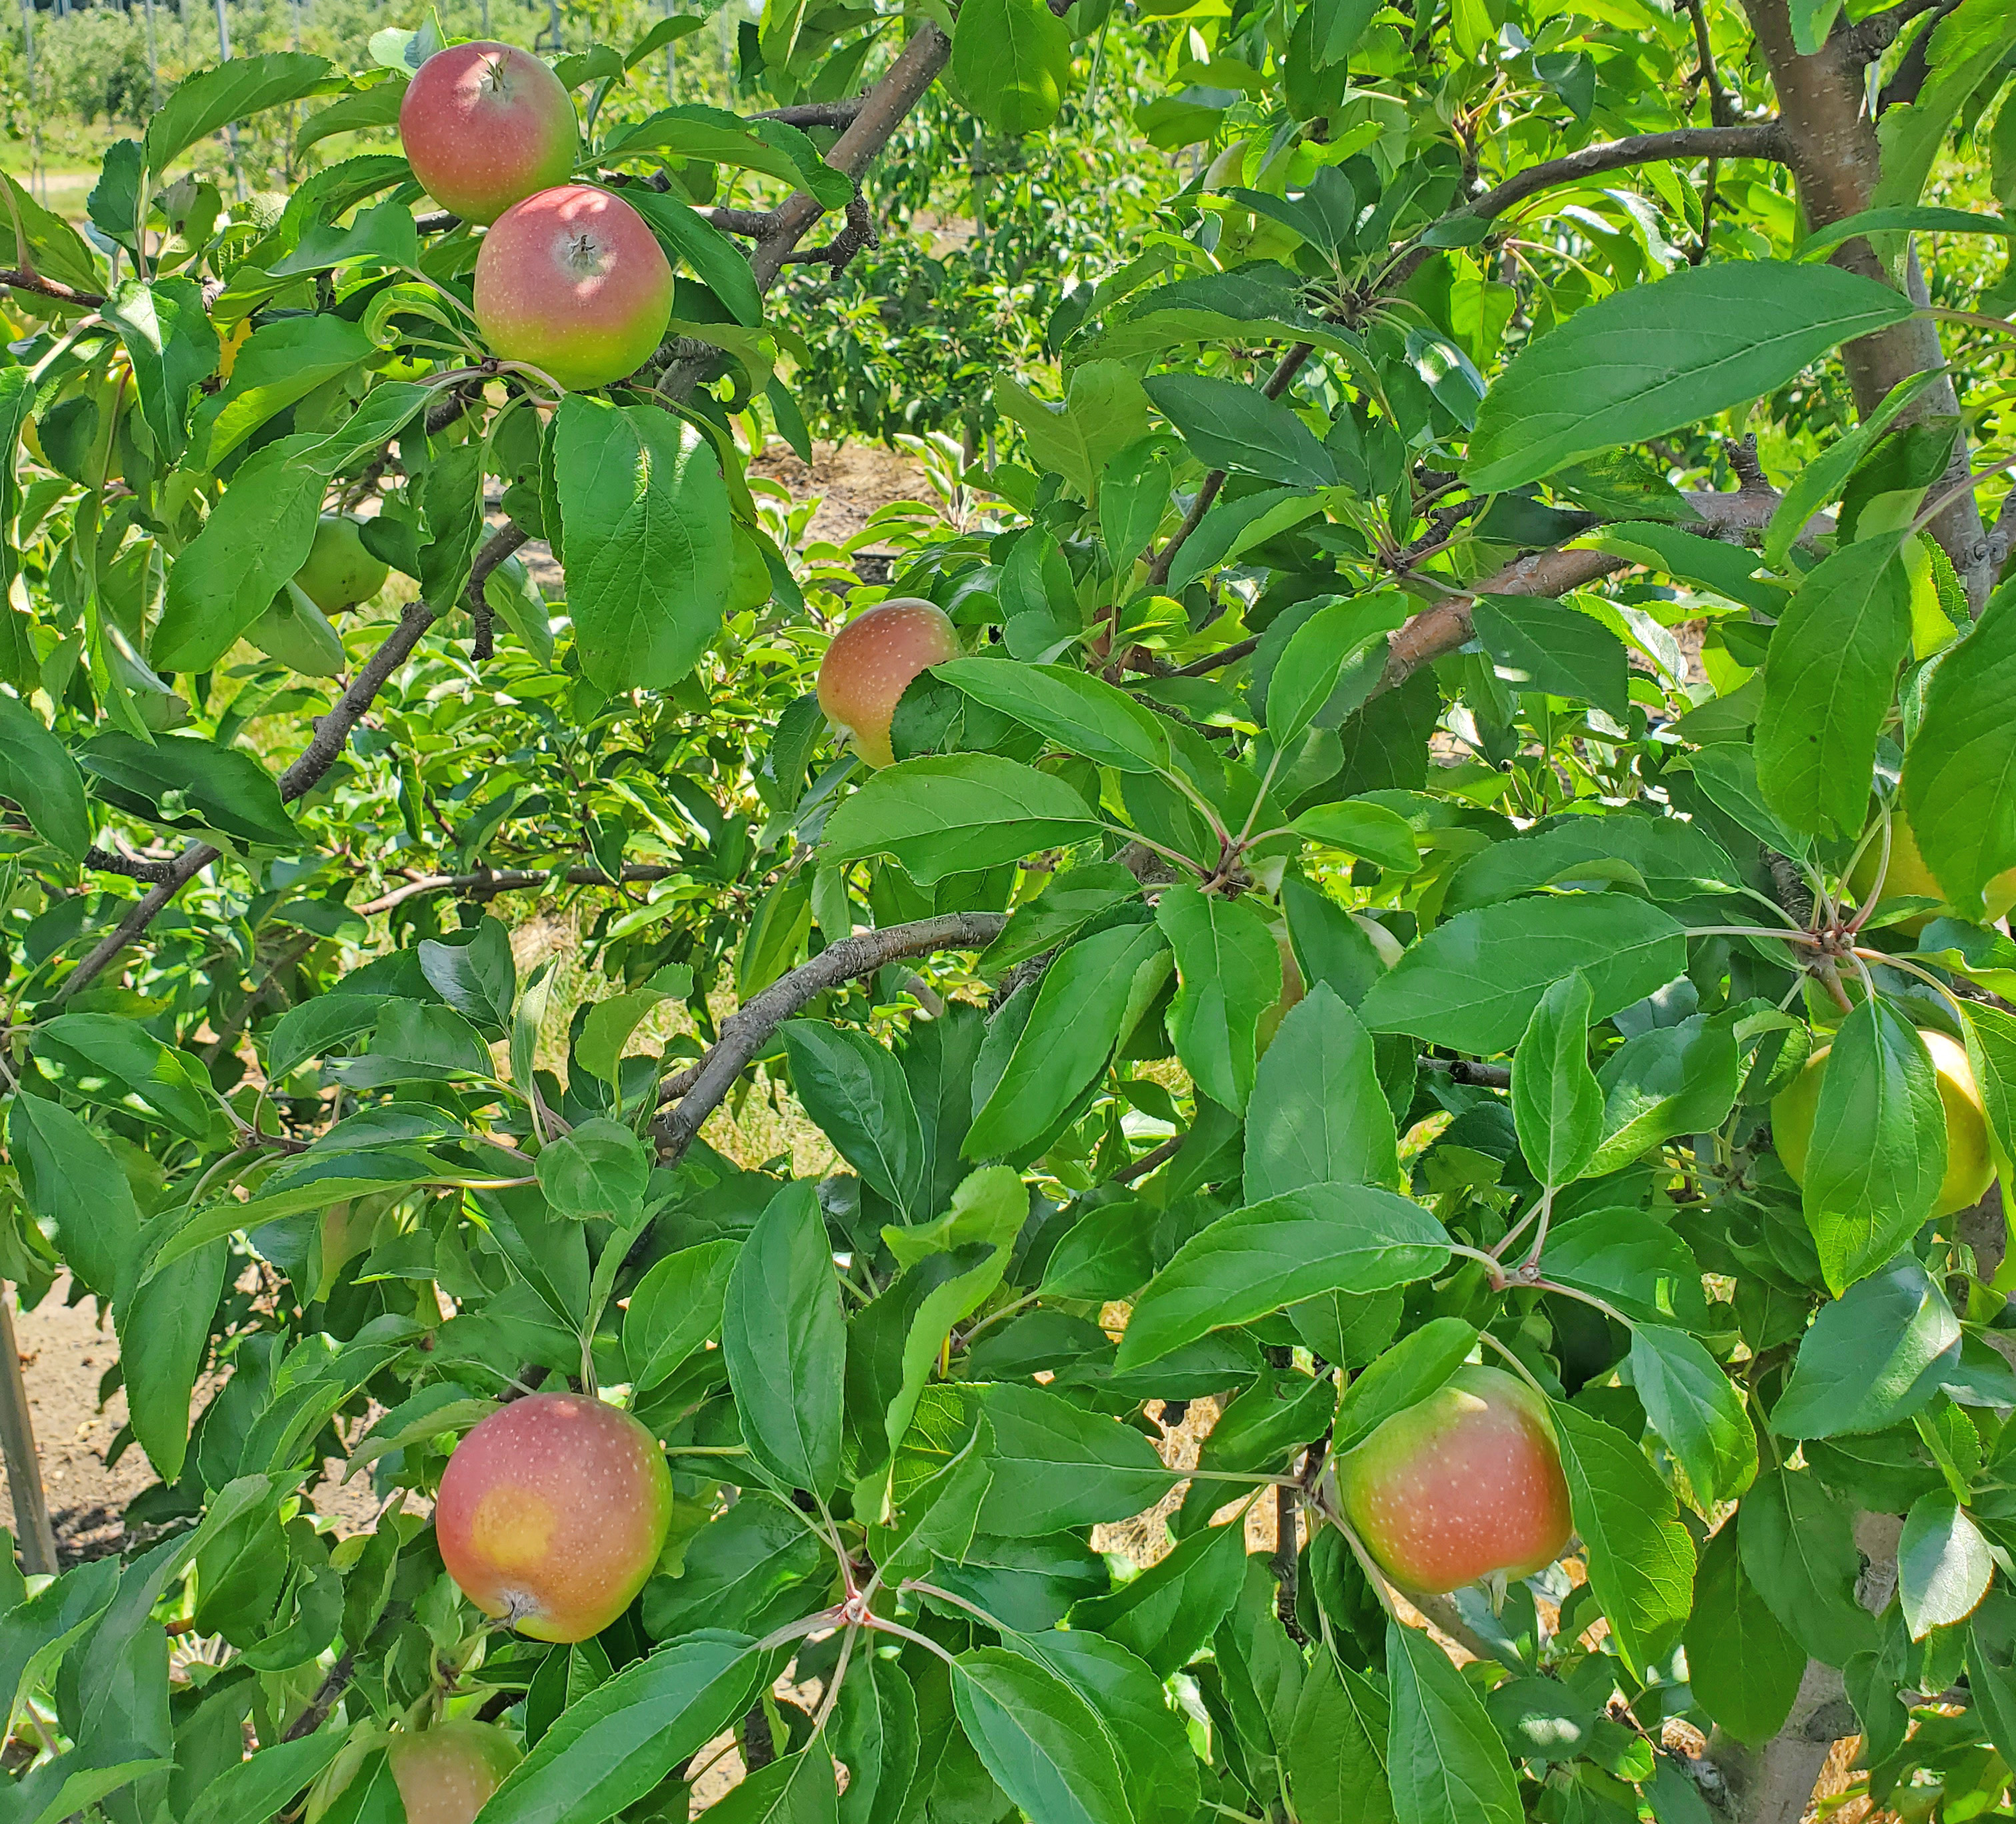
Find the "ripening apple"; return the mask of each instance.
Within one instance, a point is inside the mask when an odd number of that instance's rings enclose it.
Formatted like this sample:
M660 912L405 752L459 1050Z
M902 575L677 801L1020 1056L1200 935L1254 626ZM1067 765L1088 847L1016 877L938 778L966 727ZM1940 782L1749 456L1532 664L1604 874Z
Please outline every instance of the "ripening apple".
M561 1643L596 1635L625 1611L652 1573L668 1531L673 1498L670 1474L657 1441L635 1417L590 1397L557 1393L535 1394L506 1405L479 1423L460 1441L442 1477L435 1513L437 1543L450 1577L479 1608L535 1639Z
M830 645L820 667L817 689L819 706L835 727L851 739L858 754L873 768L893 764L890 729L895 712L905 689L924 670L959 656L958 635L950 619L933 603L918 598L895 598L873 606L841 629Z
M1921 1029L1920 1035L1931 1054L1946 1122L1948 1167L1928 1220L1970 1207L1985 1195L1994 1175L1983 1102L1964 1046L1940 1031ZM1795 1183L1802 1185L1830 1045L1815 1051L1798 1076L1773 1099L1771 1106L1771 1130L1778 1156Z
M1884 869L1880 903L1897 898L1920 897L1944 901L1947 894L1925 862L1913 833L1900 808L1892 808L1888 865ZM1877 869L1885 858L1881 834L1870 839L1847 881L1859 904L1866 904L1877 886ZM1993 876L1984 887L1985 920L1991 924L2002 919L2016 904L2016 868ZM1892 928L1914 938L1939 914L1926 911L1899 919Z
M373 598L383 588L389 577L389 566L373 556L362 541L358 521L344 515L326 513L321 516L309 556L293 580L323 614L331 616Z
M399 108L401 143L417 180L441 207L473 223L490 224L516 203L542 189L567 182L579 153L579 135L573 103L564 86L548 65L522 49L482 40L450 46L428 58L408 85Z
M1567 1547L1573 1530L1569 1499L1551 1416L1542 1397L1517 1376L1489 1366L1464 1366L1430 1398L1388 1419L1338 1463L1337 1477L1346 1516L1373 1559L1399 1588L1422 1595L1444 1593L1501 1572L1513 1578L1532 1575L1555 1561Z
M675 286L671 265L652 230L630 205L607 191L584 185L563 185L531 196L509 209L484 235L473 277L473 314L494 355L537 367L570 390L585 390L629 376L656 351L670 320Z
M515 1742L502 1729L470 1718L448 1718L420 1732L395 1734L387 1754L408 1824L472 1824L484 1804L523 1756Z

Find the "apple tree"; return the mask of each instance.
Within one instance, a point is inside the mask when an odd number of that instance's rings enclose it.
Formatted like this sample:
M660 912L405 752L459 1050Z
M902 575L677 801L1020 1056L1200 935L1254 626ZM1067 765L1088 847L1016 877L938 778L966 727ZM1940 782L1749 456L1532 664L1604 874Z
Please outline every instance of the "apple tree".
M2016 1278L2000 1185L2016 1159L2016 592L2011 429L2016 20L2007 3L1231 0L1184 9L992 0L897 11L774 0L740 27L741 111L632 106L631 80L693 17L556 63L396 32L355 63L275 52L196 74L105 158L82 232L5 179L15 329L0 379L6 1278L110 1314L132 1449L153 1469L120 1556L0 1574L9 1822L720 1823L1793 1824L1849 1737L1861 1793L1911 1819L2007 1815L2016 1754ZM995 426L995 455L947 478L956 512L880 519L895 574L870 588L819 547L751 452L833 417L795 266L844 270L950 146L1113 131L1116 112L1164 180L1111 269L1077 279L935 422ZM413 148L329 158L275 213L232 202L204 174L214 135L291 106L308 141L397 123ZM535 942L542 907L578 921L593 992ZM329 1469L372 1497L361 1527L331 1513Z

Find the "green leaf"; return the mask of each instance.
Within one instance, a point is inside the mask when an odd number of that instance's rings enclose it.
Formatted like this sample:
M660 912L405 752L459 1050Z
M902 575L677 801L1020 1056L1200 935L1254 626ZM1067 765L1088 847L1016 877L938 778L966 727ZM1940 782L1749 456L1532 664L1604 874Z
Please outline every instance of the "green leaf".
M1685 1242L1670 1228L1644 1211L1612 1208L1553 1222L1547 1237L1542 1265L1545 1276L1603 1297L1631 1322L1706 1329L1708 1320L1698 1263Z
M1136 984L1150 970L1157 982L1167 977L1168 948L1162 932L1154 924L1117 925L1072 944L1055 959L1045 973L1036 1000L999 1080L974 1117L963 1146L965 1156L974 1160L1018 1156L1043 1141L1104 1070L1137 996Z
M763 171L812 195L828 210L844 207L852 188L845 174L825 162L807 135L779 120L747 121L720 108L689 103L661 110L636 124L612 131L602 149L604 160L660 151L673 156Z
M689 204L673 196L633 184L625 199L643 215L670 256L683 259L693 272L722 300L736 322L751 328L761 325L761 298L745 251Z
M24 1200L34 1218L53 1231L56 1250L81 1283L103 1299L110 1299L133 1261L140 1222L129 1182L105 1146L77 1116L46 1096L16 1094L7 1106L7 1139Z
M1373 1041L1356 1017L1327 984L1319 980L1284 1019L1258 1066L1245 1130L1243 1182L1246 1196L1258 1203L1312 1185L1341 1182L1396 1186L1401 1179L1392 1116L1379 1082Z
M1856 1599L1863 1562L1855 1543L1849 1515L1809 1473L1776 1469L1760 1475L1741 1503L1739 1543L1746 1575L1781 1622L1811 1657L1837 1668L1876 1645L1875 1621Z
M959 659L935 666L931 675L973 699L1038 731L1058 747L1121 772L1165 772L1173 764L1165 722L1115 686L1067 667L1019 664L988 659Z
M1413 1283L1440 1272L1451 1257L1447 1236L1428 1211L1391 1192L1367 1185L1318 1183L1220 1217L1184 1243L1136 1301L1118 1352L1118 1365L1123 1371L1156 1359L1219 1328L1247 1322L1290 1304L1331 1291L1363 1294Z
M1386 1660L1391 1695L1386 1759L1395 1824L1522 1824L1525 1811L1504 1744L1478 1696L1441 1646L1425 1635L1389 1619L1386 1632Z
M313 91L331 72L327 59L296 51L233 59L186 78L167 97L149 121L146 139L148 171L157 178L179 156L211 133L266 109L298 100Z
M1649 904L1616 895L1571 894L1484 907L1440 923L1370 988L1359 1010L1370 1030L1402 1031L1477 1056L1507 1051L1516 1044L1547 988L1578 971L1587 980L1592 993L1589 1019L1600 1021L1681 975L1686 962L1683 930L1670 916Z
M995 754L963 754L916 759L883 769L837 807L826 822L825 858L835 863L878 854L890 854L920 884L929 885L949 875L976 872L1021 858L1045 847L1067 846L1097 835L1101 826L1084 800L1067 781Z
M1801 1340L1791 1376L1770 1416L1771 1428L1782 1437L1805 1439L1880 1430L1909 1418L1928 1403L1938 1388L1932 1370L1958 1355L1960 1328L1943 1293L1915 1257L1903 1254L1881 1270L1851 1285L1841 1297L1824 1306Z
M121 1566L115 1560L101 1560L80 1565L0 1614L0 1699L5 1700L9 1735L34 1688L49 1676L67 1651L106 1610L116 1596Z
M598 1117L578 1124L570 1132L547 1143L535 1162L537 1178L556 1216L578 1220L603 1218L627 1221L639 1209L651 1171L651 1159L634 1131L621 1122Z
M831 1736L832 1751L849 1769L848 1786L838 1801L841 1824L897 1824L909 1797L920 1752L917 1696L909 1678L896 1661L871 1655L842 1684Z
M1649 816L1625 813L1597 818L1568 817L1534 833L1494 844L1463 861L1456 871L1443 899L1445 916L1563 883L1593 877L1593 865L1620 861L1631 866L1655 901L1683 901L1699 897L1707 883L1735 881L1738 872L1733 861L1700 825L1673 816Z
M1931 1056L1914 1026L1881 999L1860 1002L1843 1022L1827 1055L1804 1172L1802 1206L1829 1288L1838 1295L1857 1280L1882 1268L1931 1216L1946 1172L1948 1148L1945 1110Z
M1156 909L1156 920L1173 949L1179 983L1168 1024L1179 1056L1201 1091L1220 1105L1237 1112L1244 1110L1255 1081L1258 1020L1280 995L1283 979L1279 948L1260 916L1242 902L1208 895L1186 882L1166 889Z
M924 1139L909 1088L895 1056L866 1033L821 1021L800 1020L787 1022L781 1031L794 1090L812 1118L863 1179L910 1221L921 1221L932 1213L920 1206L927 1175Z
M1902 321L1912 313L1910 300L1875 281L1832 268L1766 261L1725 261L1690 268L1653 284L1623 286L1524 348L1485 396L1470 441L1466 477L1478 491L1499 491L1537 480L1580 457L1673 431L1773 391L1834 347Z
M1858 541L1834 552L1805 575L1772 635L1764 666L1765 697L1755 736L1758 776L1766 803L1797 830L1848 838L1859 832L1867 814L1877 739L1910 642L1910 582L1899 556L1899 534L1889 534Z
M317 1779L345 1747L345 1738L339 1731L322 1729L293 1741L280 1741L227 1767L205 1787L187 1815L185 1824L243 1824L278 1816L302 1789Z
M1635 521L1606 527L1591 535L1592 545L1634 559L1774 617L1783 610L1787 593L1782 585L1757 578L1758 557L1755 552L1654 521ZM1804 529L1804 519L1795 532Z
M722 1324L722 1351L747 1444L758 1460L790 1487L830 1495L839 1477L846 1332L832 1258L814 1184L800 1180L778 1191L748 1234L728 1279Z
M1337 478L1334 465L1319 440L1293 411L1257 388L1231 380L1167 372L1150 376L1143 384L1156 407L1178 430L1193 452L1208 468L1239 471L1287 486L1322 487L1334 484Z
M74 859L81 862L92 842L92 826L83 782L75 761L30 707L16 698L0 693L0 793L19 804L38 835Z
M1695 1566L1692 1538L1679 1520L1675 1498L1633 1440L1577 1408L1557 1402L1552 1408L1576 1529L1583 1542L1589 1581L1626 1666L1643 1668L1669 1646L1689 1613Z
M1961 917L1982 923L1983 889L2016 864L2016 732L2007 711L2016 683L2016 591L1996 590L1967 637L1942 656L1927 687L1921 721L1906 756L1902 783L1910 832L1950 904Z
M1341 1665L1327 1650L1319 1650L1303 1683L1282 1761L1297 1815L1305 1824L1396 1824L1395 1802L1386 1765L1391 1707L1384 1693L1364 1674Z
M325 441L313 436L294 436L265 445L242 463L203 526L170 568L161 617L148 649L149 662L164 672L210 670L268 607L275 593L307 562L318 523L328 476L307 459Z
M517 994L517 973L507 930L500 920L487 916L452 941L424 938L417 947L418 961L427 982L450 1007L471 1021L500 1034L509 1024Z
M1878 210L1916 203L1944 146L1949 128L1972 96L1993 76L1999 81L2005 54L2016 41L2016 23L1996 0L1963 0L1963 3L1943 13L1928 29L1927 74L1907 100L1882 111L1877 122L1881 174L1870 199ZM1886 237L1895 248L1902 246L1901 234Z
M1044 129L1058 117L1072 68L1070 31L1042 0L981 0L959 13L952 34L952 74L964 99L990 128L1014 137Z
M236 354L229 380L223 390L200 405L193 441L205 466L214 467L269 419L320 386L349 372L375 352L375 346L362 329L336 315L319 314L270 322L255 330Z
M625 1355L633 1387L640 1393L665 1380L694 1351L722 1333L728 1283L740 1244L722 1239L682 1249L655 1263L630 1294L622 1332Z
M1081 360L1071 370L1066 399L1061 405L1045 402L1004 373L995 379L992 398L999 412L1021 428L1029 457L1043 469L1059 474L1079 498L1089 500L1100 490L1103 517L1106 489L1114 487L1112 479L1101 480L1110 461L1148 435L1150 403L1134 372L1118 360ZM1164 465L1161 506L1167 504L1167 467ZM1142 534L1143 544L1155 527L1150 524ZM1114 552L1124 568L1132 560Z
M981 1531L1006 1538L1033 1538L1126 1517L1154 1504L1168 1490L1172 1477L1143 1434L1106 1416L1085 1410L1060 1394L1033 1385L1000 1383L969 1390L968 1400L983 1413L993 1431L992 1480L981 1513Z
M1935 1628L1953 1625L1972 1614L1986 1592L1996 1567L1989 1542L1971 1516L1949 1489L1940 1488L1919 1497L1906 1516L1897 1553L1899 1596L1912 1640L1922 1641Z
M1755 1476L1758 1460L1755 1434L1744 1401L1719 1365L1698 1340L1675 1327L1647 1324L1634 1326L1630 1356L1631 1379L1652 1425L1687 1473L1697 1505L1703 1509L1739 1496Z
M961 1654L952 1664L952 1689L956 1714L969 1740L997 1784L1032 1824L1132 1824L1118 1761L1095 1711L1076 1690L1040 1665L1003 1647L983 1647Z
M1144 1660L1114 1641L1085 1631L1054 1629L1031 1635L1007 1635L1001 1643L1008 1650L1036 1660L1077 1690L1093 1708L1117 1755L1136 1824L1191 1824L1199 1803L1198 1763L1180 1712L1168 1700L1161 1682Z
M2016 236L2016 221L1939 206L1892 206L1863 210L1813 232L1798 243L1796 257L1802 261L1816 261L1850 239L1881 234L1971 233L2007 238ZM1931 374L1911 376L1921 383L1933 377Z
M295 148L298 153L334 134L373 127L396 126L407 83L401 80L381 80L340 97L305 118L295 136Z
M306 229L295 248L268 268L269 279L283 279L329 271L338 267L368 264L397 269L417 267L419 256L417 229L410 211L404 204L389 201L359 212L347 227L329 221L315 222Z
M229 1247L218 1239L183 1255L154 1272L122 1304L115 1304L113 1315L133 1432L163 1482L173 1483L182 1473L189 1441L190 1401L197 1377L208 1355L211 1325L223 1286Z
M220 747L194 735L162 735L150 743L120 732L110 731L93 737L78 753L78 761L95 781L99 795L131 813L176 829L208 829L247 844L293 850L301 843L301 833L289 817L274 779L251 754L239 749Z
M1221 499L1208 510L1201 524L1181 547L1170 569L1166 586L1170 592L1179 593L1210 570L1322 513L1326 496L1307 487L1278 487L1228 501Z
M1484 648L1517 688L1589 702L1619 723L1629 717L1628 666L1622 641L1596 617L1568 604L1537 597L1477 597L1472 612L1473 624Z
M1179 1542L1173 1549L1111 1593L1078 1601L1070 1613L1071 1628L1111 1639L1146 1663L1160 1679L1168 1680L1203 1650L1238 1599L1247 1565L1243 1510L1239 1518L1223 1525L1207 1525Z
M1933 368L1910 376L1893 386L1875 411L1804 467L1787 487L1767 526L1763 552L1765 561L1773 568L1782 569L1789 554L1815 515L1839 494L1858 466L1898 416L1941 377L1941 369Z
M215 371L221 351L218 336L205 311L202 293L193 279L172 277L149 282L128 278L101 308L101 314L119 334L131 365L139 412L161 454L170 461L178 459L188 445L189 396L195 387Z
M1334 1449L1339 1459L1364 1441L1389 1419L1423 1402L1442 1388L1478 1346L1475 1327L1461 1319L1433 1318L1391 1347L1351 1380L1341 1401L1334 1430Z
M708 1631L691 1635L639 1660L566 1708L483 1808L488 1824L603 1824L650 1792L700 1747L741 1718L758 1689L765 1664L745 1637Z
M1590 990L1584 977L1575 973L1552 984L1536 1006L1514 1057L1510 1099L1520 1148L1531 1170L1543 1186L1554 1188L1572 1183L1586 1168L1603 1135L1603 1092L1588 1062Z
M584 675L604 691L670 687L690 672L719 629L732 581L733 547L729 495L711 444L698 430L654 406L619 406L571 393L562 402L553 426L554 469L567 552L568 606Z
M1297 815L1291 827L1304 838L1339 849L1392 872L1411 875L1421 866L1420 851L1411 826L1389 808L1359 798L1316 806ZM1292 648L1283 660L1283 668L1293 658Z
M1684 1633L1690 1685L1696 1700L1715 1724L1743 1742L1760 1745L1778 1734L1796 1700L1806 1666L1806 1652L1778 1620L1745 1575L1737 1542L1741 1513L1726 1521L1703 1550L1695 1583L1693 1609Z
M207 1139L217 1103L201 1068L187 1053L165 1046L135 1022L111 1014L72 1013L45 1021L34 1033L32 1048L39 1061L62 1068L65 1088L109 1107L144 1108L185 1138L200 1142Z
M1733 1031L1726 1019L1694 1015L1672 1027L1660 1027L1635 1034L1607 1060L1597 1079L1604 1092L1603 1139L1586 1169L1589 1175L1600 1176L1622 1168L1654 1146L1676 1135L1711 1131L1720 1125L1733 1106L1738 1087L1741 1063Z

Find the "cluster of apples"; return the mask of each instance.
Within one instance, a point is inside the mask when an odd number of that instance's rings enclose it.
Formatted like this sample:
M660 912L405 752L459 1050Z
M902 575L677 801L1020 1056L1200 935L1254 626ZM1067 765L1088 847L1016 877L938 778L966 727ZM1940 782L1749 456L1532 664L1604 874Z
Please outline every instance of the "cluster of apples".
M569 390L586 390L627 377L658 347L671 317L674 286L671 266L652 231L636 210L607 189L569 182L579 156L579 132L571 99L553 70L524 49L480 40L451 46L429 57L408 85L398 118L402 145L418 181L445 209L486 229L474 270L474 308L477 322L494 355L535 369Z

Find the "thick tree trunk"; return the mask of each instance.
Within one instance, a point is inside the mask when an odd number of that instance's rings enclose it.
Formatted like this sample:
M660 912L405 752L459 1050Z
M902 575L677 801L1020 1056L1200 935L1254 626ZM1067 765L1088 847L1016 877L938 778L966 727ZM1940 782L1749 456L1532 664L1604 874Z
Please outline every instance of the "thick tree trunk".
M1881 174L1881 151L1876 127L1866 106L1863 74L1870 55L1852 28L1842 25L1813 56L1801 56L1795 47L1786 0L1742 0L1778 95L1785 147L1809 223L1816 228L1831 225L1870 208ZM1847 344L1842 351L1859 412L1866 416L1898 382L1941 365L1945 359L1934 322L1915 318ZM1961 495L1930 527L1950 561L1977 612L1993 581L1989 542L1971 492ZM1905 416L1906 420L1958 416L1957 398L1949 379L1932 383ZM1867 239L1848 241L1831 256L1832 264L1888 283L1889 276ZM1917 304L1928 301L1914 252L1907 261L1904 287ZM1955 484L1968 474L1968 448L1964 436L1957 440L1947 479Z

